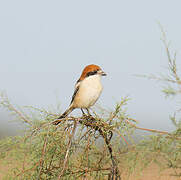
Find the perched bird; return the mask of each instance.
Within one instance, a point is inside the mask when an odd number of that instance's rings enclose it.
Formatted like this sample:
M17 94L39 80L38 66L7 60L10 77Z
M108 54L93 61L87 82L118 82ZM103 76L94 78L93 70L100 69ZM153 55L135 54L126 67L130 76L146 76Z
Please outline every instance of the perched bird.
M64 118L74 110L74 109L79 108L80 108L84 116L84 113L83 109L86 109L88 114L90 115L89 110L88 108L94 105L98 99L102 91L101 76L106 76L106 73L102 71L100 67L96 65L92 64L87 66L86 66L82 72L82 73L79 79L76 83L74 93L72 97L72 99L68 109L61 115L58 119ZM58 122L57 122L56 125L60 123Z

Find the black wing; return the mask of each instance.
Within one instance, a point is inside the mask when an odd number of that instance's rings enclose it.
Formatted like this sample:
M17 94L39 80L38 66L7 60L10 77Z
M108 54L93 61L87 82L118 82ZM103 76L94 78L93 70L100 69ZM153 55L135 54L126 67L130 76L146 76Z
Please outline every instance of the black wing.
M72 104L72 102L73 102L76 95L79 89L79 86L77 86L73 94L72 99L70 104Z

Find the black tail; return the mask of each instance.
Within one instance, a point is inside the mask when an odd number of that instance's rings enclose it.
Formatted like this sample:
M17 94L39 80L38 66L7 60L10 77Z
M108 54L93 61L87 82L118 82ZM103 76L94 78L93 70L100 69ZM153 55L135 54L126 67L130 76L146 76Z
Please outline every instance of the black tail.
M74 108L70 107L57 119L61 119L64 118L73 111Z
M75 109L71 107L69 107L61 116L56 119L61 119L66 117L67 115L68 117L68 113L69 114ZM53 122L54 125L58 125L61 121L57 120Z

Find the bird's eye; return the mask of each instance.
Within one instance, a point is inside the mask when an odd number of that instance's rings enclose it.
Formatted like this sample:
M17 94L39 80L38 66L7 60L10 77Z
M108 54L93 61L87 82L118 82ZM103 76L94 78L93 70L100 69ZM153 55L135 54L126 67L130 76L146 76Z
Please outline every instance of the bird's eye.
M92 71L87 73L87 77L93 75L97 74L98 70L94 70L96 71Z

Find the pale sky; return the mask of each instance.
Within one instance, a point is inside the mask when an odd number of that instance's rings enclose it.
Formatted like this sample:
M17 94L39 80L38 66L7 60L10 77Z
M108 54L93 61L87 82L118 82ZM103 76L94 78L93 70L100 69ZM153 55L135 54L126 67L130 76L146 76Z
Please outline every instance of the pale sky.
M0 0L0 91L6 91L12 102L20 106L29 105L47 108L50 106L56 106L57 102L61 104L62 112L66 109L70 102L74 89L74 84L79 77L82 70L86 65L94 63L100 66L108 75L102 79L104 90L98 102L102 107L111 108L122 98L128 95L131 99L128 104L127 108L131 117L136 119L140 122L140 126L165 130L172 130L173 126L168 117L180 106L178 98L166 99L161 91L162 83L134 76L134 74L155 74L166 73L167 59L165 50L163 44L160 39L161 33L158 22L162 24L167 34L167 38L171 41L171 47L178 52L177 62L180 68L181 33L181 23L180 19L181 15L181 0L155 0L149 1L141 0L133 1L129 0L125 1L121 0L93 0L89 1L85 0L33 0L29 1L21 0L8 0L4 1ZM20 128L9 122L10 117L6 111L0 108L0 131L6 131Z

